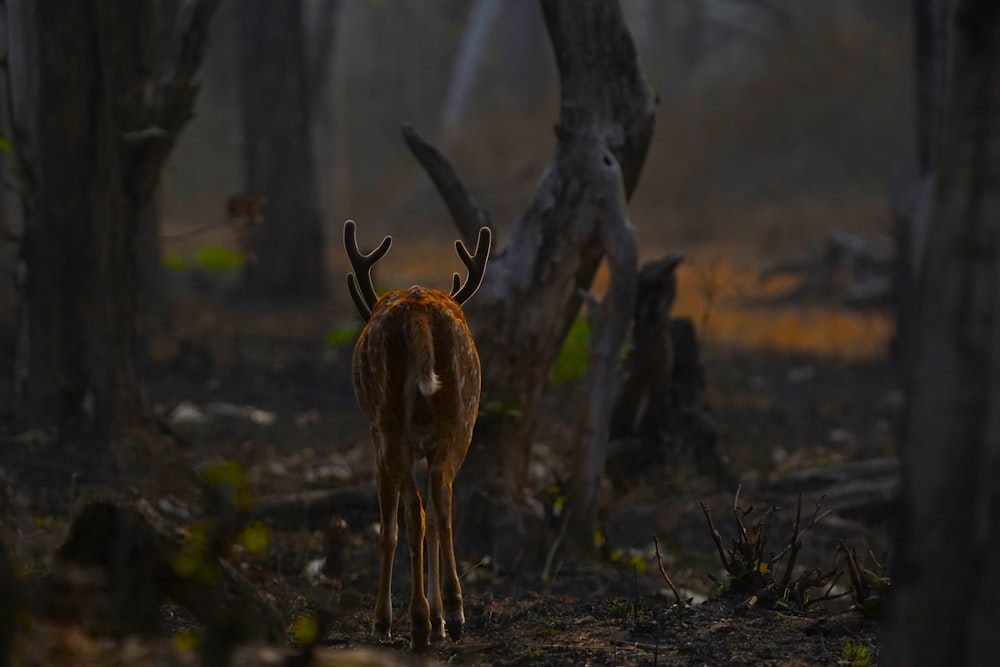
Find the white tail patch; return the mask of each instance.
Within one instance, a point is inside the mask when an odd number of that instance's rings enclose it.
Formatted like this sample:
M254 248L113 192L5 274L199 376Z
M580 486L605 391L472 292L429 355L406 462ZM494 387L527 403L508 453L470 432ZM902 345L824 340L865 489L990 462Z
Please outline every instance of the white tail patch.
M421 394L428 397L438 391L441 387L441 382L437 374L431 368L429 375L422 377L418 380L418 388Z

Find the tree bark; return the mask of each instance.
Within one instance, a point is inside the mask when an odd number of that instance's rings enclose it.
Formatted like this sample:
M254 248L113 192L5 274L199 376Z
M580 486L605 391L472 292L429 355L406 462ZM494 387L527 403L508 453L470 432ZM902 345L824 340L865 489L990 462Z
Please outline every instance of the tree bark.
M992 0L957 0L951 26L949 73L941 140L937 158L937 184L928 248L920 275L914 367L905 424L902 528L898 534L893 577L896 587L891 620L891 664L994 664L1000 649L997 600L1000 595L1000 489L995 482L1000 471L1000 249L1000 5Z
M317 190L314 157L311 151L311 103L315 96L310 93L306 58L302 0L245 0L239 4L240 38L240 91L243 121L245 185L246 193L266 201L263 224L251 240L252 261L248 262L244 275L244 287L249 293L266 297L319 297L326 293L323 253L323 237Z
M528 209L515 224L508 244L491 259L482 288L465 307L482 360L484 397L477 430L456 489L466 499L456 507L457 534L468 547L493 556L506 567L524 555L524 523L512 515L525 480L530 449L538 423L544 389L563 340L581 305L581 291L588 290L604 254L597 225L602 213L592 199L594 164L608 149L620 165L626 199L635 190L653 131L656 97L642 75L634 44L615 0L542 0L542 9L562 82L556 151ZM479 207L448 204L451 211L476 211ZM458 221L459 230L474 228L476 221Z
M11 71L16 143L23 156L25 230L20 256L27 273L23 282L23 312L18 352L19 416L23 425L54 422L73 432L109 435L144 412L135 366L136 340L136 233L170 151L190 116L198 86L196 76L207 38L207 25L217 2L213 0L191 3L179 18L169 59L158 59L159 4L150 0L121 3L7 0L11 25Z
M636 302L638 249L635 232L628 219L620 169L609 152L602 157L594 156L589 177L593 185L601 246L609 260L611 276L607 292L600 302L591 297L587 304L590 335L587 402L579 422L578 449L573 461L570 497L572 535L581 547L596 547L594 537L598 516L598 492L606 461L614 394L618 385L620 353L628 332Z

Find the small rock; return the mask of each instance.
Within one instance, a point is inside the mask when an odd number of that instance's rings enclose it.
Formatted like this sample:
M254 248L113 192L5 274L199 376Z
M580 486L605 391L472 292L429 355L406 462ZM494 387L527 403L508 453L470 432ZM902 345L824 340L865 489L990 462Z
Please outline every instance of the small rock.
M202 424L209 421L209 416L194 404L188 401L183 401L174 408L170 414L169 419L171 423L178 424Z

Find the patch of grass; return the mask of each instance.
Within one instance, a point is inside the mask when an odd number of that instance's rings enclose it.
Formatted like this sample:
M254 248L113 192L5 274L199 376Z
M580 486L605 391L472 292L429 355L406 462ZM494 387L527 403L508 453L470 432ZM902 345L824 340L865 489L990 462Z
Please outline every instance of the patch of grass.
M869 667L871 664L873 651L869 646L861 642L852 640L848 640L842 650L842 655L845 662L852 667Z

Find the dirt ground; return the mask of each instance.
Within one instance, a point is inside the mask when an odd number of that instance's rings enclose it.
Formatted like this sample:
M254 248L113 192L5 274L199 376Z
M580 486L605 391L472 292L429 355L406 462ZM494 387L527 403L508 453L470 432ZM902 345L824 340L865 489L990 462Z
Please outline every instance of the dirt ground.
M148 396L183 445L177 461L146 461L149 476L135 481L139 493L150 498L197 504L178 469L224 457L240 463L257 499L310 490L357 489L361 502L337 512L347 523L340 576L317 576L315 561L322 556L325 521L272 526L265 555L234 554L287 618L321 618L320 650L349 664L407 664L407 562L403 548L397 557L394 593L394 639L381 645L368 635L378 557L371 452L350 384L350 346L335 333L354 321L347 299L338 293L329 302L272 307L240 304L224 297L211 278L208 287L181 282L165 332L152 337L141 368ZM695 473L690 461L665 456L610 499L603 512L606 543L597 559L560 550L554 526L552 556L547 570L498 571L479 554L463 553L458 535L467 622L464 638L433 647L428 659L460 665L798 665L877 664L881 643L879 622L850 609L849 598L805 609L746 606L748 595L717 596L710 576L725 578L699 503L711 502L726 544L735 535L727 516L736 488ZM677 310L698 324L707 379L706 399L719 429L719 445L745 505L768 506L777 482L798 469L892 457L900 399L886 355L888 332L885 314L848 312L825 305L764 307L726 285L748 284L746 267L694 259L682 273ZM16 508L10 546L23 578L43 577L55 547L63 541L72 512L91 496L92 482L76 458L42 458L29 438L7 443L1 465L6 474L8 499ZM846 517L835 512L806 535L798 565L827 569L837 563L836 541L843 537L860 552L885 553L890 543L889 512ZM556 435L568 401L556 392L551 399L552 419L538 444L536 485L541 498L565 466L568 447ZM183 608L164 607L161 640L145 640L144 647L159 646L157 664L193 664L190 647L178 639L197 629ZM101 664L142 664L126 658L126 643L76 637L76 648L40 658L22 650L21 664L75 664L63 654L90 655ZM770 553L780 551L790 537L791 513L786 504L774 523ZM663 564L687 604L677 605L659 572L652 535L657 534ZM59 643L70 643L71 631L61 628ZM387 649L374 655L360 650Z

